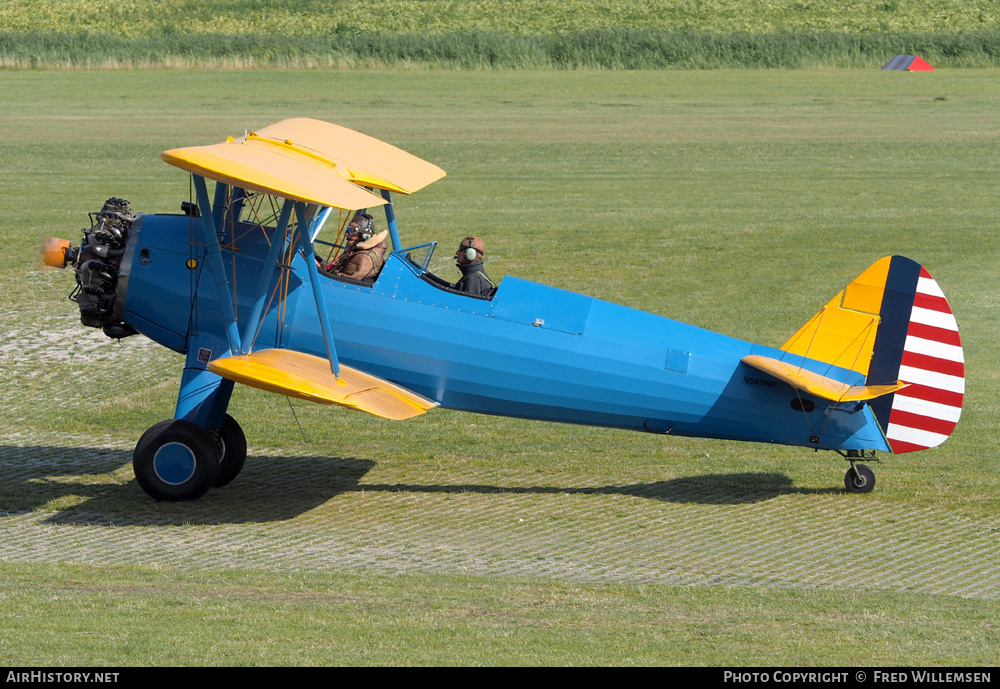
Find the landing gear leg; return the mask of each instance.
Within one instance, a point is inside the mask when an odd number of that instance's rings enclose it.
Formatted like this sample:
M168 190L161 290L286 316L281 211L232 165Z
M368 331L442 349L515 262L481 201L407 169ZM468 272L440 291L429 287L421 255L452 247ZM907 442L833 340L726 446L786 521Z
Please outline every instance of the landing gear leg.
M187 343L188 350L185 368L182 374L174 420L161 422L148 430L139 441L133 454L133 464L137 481L146 493L158 500L194 500L205 494L210 488L227 484L239 474L246 457L246 439L240 427L226 412L234 384L209 371L206 364L229 350L227 343L211 338L190 336Z
M867 493L872 491L875 486L876 480L874 473L869 467L859 462L866 461L878 461L874 450L869 451L863 450L850 450L845 453L839 453L851 463L851 468L845 473L845 487L848 492L857 493Z
M218 449L210 433L191 422L173 419L161 422L150 428L139 440L133 454L133 467L137 482L146 493L156 500L166 501L195 500L205 494L213 485L219 473Z

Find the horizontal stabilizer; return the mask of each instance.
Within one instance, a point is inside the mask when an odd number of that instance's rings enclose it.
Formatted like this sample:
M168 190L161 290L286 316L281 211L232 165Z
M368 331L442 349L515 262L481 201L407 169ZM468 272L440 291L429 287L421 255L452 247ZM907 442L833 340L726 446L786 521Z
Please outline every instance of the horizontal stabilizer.
M392 420L402 420L423 414L437 403L385 380L342 364L339 378L331 372L329 361L320 357L287 349L265 349L245 355L236 355L211 361L208 365L209 370L224 378L256 388L318 403L340 405Z
M863 385L851 386L811 371L771 358L758 355L749 355L742 358L742 362L777 378L797 389L822 398L836 402L845 402L869 400L891 393L906 387L906 383L897 382L893 384L881 385Z

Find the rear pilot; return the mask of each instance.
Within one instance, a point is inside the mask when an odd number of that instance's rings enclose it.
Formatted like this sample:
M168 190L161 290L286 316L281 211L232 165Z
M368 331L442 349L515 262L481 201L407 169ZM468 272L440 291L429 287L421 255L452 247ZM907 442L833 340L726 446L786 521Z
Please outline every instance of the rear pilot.
M463 239L455 255L456 265L462 273L462 278L451 287L472 296L490 298L495 290L495 286L487 275L484 268L485 244L482 239L474 236L470 236Z

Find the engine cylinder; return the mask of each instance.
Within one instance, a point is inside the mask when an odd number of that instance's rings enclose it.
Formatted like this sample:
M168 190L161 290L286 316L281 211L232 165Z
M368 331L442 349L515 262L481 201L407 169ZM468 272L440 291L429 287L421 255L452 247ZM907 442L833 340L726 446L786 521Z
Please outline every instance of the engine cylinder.
M115 307L121 302L119 291L119 276L123 258L126 254L131 230L136 218L131 211L129 201L118 198L109 198L100 212L90 214L92 224L90 228L82 230L83 238L79 249L73 252L72 261L75 268L77 285L70 298L78 303L82 324L91 327L102 328L109 337L119 338L135 333L121 319L121 309Z

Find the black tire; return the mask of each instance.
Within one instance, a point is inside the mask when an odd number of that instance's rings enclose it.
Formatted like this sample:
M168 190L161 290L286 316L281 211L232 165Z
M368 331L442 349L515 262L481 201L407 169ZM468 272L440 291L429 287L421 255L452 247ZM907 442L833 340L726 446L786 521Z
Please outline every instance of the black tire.
M876 480L874 473L871 469L862 464L857 464L846 472L845 477L845 486L848 492L857 493L867 493L872 491L875 486Z
M220 428L210 432L217 444L219 455L219 471L214 483L214 487L221 487L226 485L236 478L243 468L247 455L247 443L245 435L241 427L230 415L226 414Z
M133 467L138 484L152 498L162 501L194 500L200 498L213 486L219 471L218 450L210 433L193 423L182 420L168 420L154 425L140 439L133 453Z

